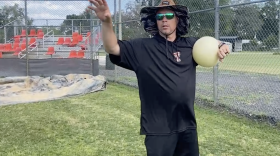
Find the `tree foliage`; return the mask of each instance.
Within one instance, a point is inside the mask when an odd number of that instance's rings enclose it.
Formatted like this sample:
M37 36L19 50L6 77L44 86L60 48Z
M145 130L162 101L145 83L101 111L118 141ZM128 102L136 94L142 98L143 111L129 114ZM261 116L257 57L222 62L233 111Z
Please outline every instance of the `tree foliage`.
M279 20L278 16L279 12L279 5L274 1L270 1L262 4L266 5L254 4L232 7L220 8L219 24L220 28L219 33L220 36L237 36L243 39L252 41L250 43L243 46L247 47L256 48L267 47L266 49L277 47L279 42ZM194 36L199 37L208 35L213 37L215 34L215 12L214 8L215 4L213 0L208 1L204 0L173 0L178 4L188 6L190 13L190 27L188 36ZM130 39L150 36L143 30L143 25L139 23L140 19L139 13L141 8L145 6L152 6L152 0L136 0L128 3L123 11L121 12L122 16L122 39ZM70 15L66 17L67 19L88 18L87 14L83 13L82 15ZM227 5L231 3L231 0L220 0L218 5ZM158 5L161 0L154 0L154 5ZM71 25L69 22L65 21L63 25ZM83 25L87 25L88 23L81 22ZM206 9L211 9L207 11L202 11ZM119 16L118 11L115 16ZM81 21L76 21L75 25ZM113 26L120 26L117 24ZM118 28L116 33L118 34Z
M0 28L1 26L0 34L0 38L1 42L4 42L4 31L3 26L6 25L6 33L7 37L6 39L8 40L14 36L14 24L18 25L19 26L24 26L24 8L19 8L21 7L17 4L12 5L14 6L10 6L6 5L1 7L0 10ZM27 16L27 25L30 26L32 26L33 20ZM28 31L29 29L32 27L29 27Z

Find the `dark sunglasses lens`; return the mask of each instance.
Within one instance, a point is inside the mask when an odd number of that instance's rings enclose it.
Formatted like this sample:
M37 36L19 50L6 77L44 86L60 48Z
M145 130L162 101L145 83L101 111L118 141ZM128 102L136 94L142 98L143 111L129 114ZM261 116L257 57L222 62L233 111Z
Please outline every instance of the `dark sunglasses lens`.
M164 14L157 14L156 16L157 20L162 20L164 18Z
M165 15L167 19L172 19L174 16L174 14L172 13L168 13Z

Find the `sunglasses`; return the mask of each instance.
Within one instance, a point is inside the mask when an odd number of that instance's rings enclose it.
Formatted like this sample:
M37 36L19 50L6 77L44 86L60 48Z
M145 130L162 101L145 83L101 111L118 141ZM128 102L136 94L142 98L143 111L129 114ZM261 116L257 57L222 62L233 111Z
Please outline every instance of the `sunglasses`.
M156 18L157 20L161 20L165 17L169 20L173 19L175 15L174 13L169 13L161 14L162 13L158 14L157 13Z

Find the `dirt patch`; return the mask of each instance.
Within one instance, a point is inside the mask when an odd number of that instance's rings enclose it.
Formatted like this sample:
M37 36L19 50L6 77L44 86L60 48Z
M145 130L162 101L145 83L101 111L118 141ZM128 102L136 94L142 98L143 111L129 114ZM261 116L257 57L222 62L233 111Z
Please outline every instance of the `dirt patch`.
M106 82L105 77L101 76L94 76L86 74L71 74L64 76L60 75L56 75L49 77L43 78L45 77L40 77L36 76L32 77L15 77L11 78L9 77L0 79L0 105L36 102L41 101L52 100L70 96L78 95L103 90L106 88Z

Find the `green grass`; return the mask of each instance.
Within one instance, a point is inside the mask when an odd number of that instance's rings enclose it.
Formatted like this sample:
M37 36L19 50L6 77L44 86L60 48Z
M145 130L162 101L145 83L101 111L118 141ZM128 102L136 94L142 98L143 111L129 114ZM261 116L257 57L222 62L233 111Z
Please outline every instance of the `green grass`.
M108 90L81 96L69 98L62 100L36 103L5 106L0 107L0 155L16 156L21 155L58 155L62 156L66 155L97 156L124 156L145 155L144 136L139 135L139 127L140 106L138 93L137 89L112 83L108 85ZM264 124L258 124L247 119L239 118L224 112L203 108L195 107L198 124L198 131L201 156L208 156L212 155L223 156L263 156L276 155L280 153L280 139L279 135L280 131Z
M241 52L243 53L236 52L238 53L233 53L227 56L224 60L224 62L219 64L219 70L224 71L222 70L234 71L245 72L256 73L280 75L280 55L273 55L273 53L250 52ZM198 69L202 70L206 68L204 68L199 66Z

